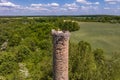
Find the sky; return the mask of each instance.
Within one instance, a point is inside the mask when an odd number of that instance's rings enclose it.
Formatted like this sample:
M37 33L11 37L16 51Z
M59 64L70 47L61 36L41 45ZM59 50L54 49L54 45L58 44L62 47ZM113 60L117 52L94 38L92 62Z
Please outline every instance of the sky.
M100 14L107 15L120 15L120 0L0 0L0 16L9 15L102 15Z

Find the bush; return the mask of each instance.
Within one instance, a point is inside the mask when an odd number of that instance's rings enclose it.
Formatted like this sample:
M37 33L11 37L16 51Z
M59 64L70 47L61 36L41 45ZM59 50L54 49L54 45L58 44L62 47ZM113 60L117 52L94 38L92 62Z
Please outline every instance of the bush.
M29 57L31 53L31 52L27 46L21 45L15 48L15 50L16 58L18 62L21 62L26 59L29 58Z
M63 22L65 21L60 21L56 23L58 27L62 30L68 31L72 32L70 31L76 31L80 29L80 27L78 23L77 22L67 21Z

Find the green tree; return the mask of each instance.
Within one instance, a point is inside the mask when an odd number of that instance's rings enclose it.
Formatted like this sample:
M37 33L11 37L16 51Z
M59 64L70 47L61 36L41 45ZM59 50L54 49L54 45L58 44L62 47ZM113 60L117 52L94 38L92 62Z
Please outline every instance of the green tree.
M24 45L19 45L18 47L14 48L16 56L17 62L21 62L26 59L30 57L31 53L30 49L26 46Z
M94 80L95 77L93 77L96 70L97 69L96 66L94 59L94 57L91 51L91 47L89 43L82 41L81 40L78 44L77 52L73 54L76 54L74 57L73 63L71 71L72 73L72 77L69 79L74 80Z
M76 31L80 29L80 26L77 22L73 21L60 21L56 23L57 27L61 29L62 30L66 30L71 32L72 31Z

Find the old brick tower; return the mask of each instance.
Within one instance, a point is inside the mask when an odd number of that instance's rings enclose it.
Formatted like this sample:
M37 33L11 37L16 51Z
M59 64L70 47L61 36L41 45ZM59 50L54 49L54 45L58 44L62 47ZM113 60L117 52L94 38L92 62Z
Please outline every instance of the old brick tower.
M52 30L53 42L53 80L68 80L68 52L69 50L68 51L69 47L69 39L70 33L67 31L60 31Z

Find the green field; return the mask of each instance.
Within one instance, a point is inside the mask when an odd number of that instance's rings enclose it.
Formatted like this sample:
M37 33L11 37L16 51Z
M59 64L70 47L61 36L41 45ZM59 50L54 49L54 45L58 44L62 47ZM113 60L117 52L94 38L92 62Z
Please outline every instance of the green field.
M114 24L106 23L90 22L82 22L78 23L80 24L80 30L78 31L72 32L71 35L71 42L78 43L78 41L84 40L85 41L89 42L91 45L93 49L100 48L104 50L104 52L109 53L117 52L120 53L120 24Z

